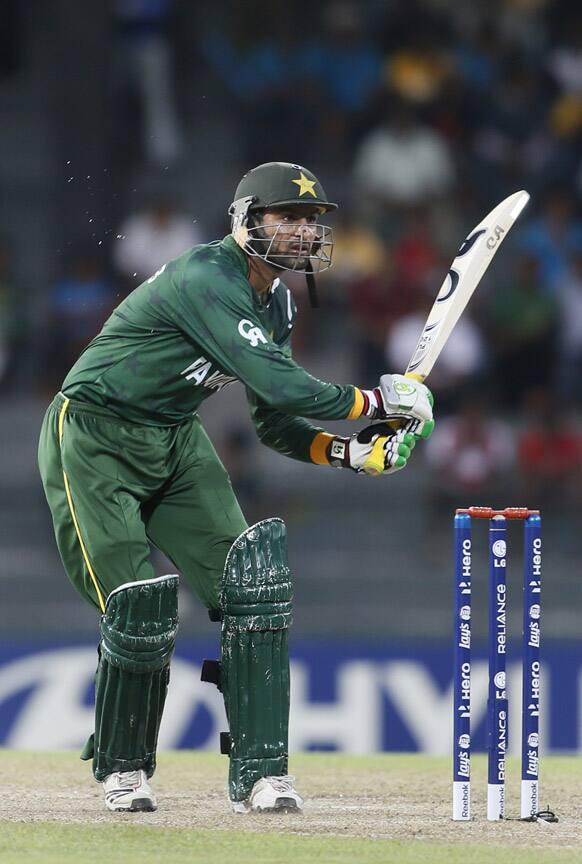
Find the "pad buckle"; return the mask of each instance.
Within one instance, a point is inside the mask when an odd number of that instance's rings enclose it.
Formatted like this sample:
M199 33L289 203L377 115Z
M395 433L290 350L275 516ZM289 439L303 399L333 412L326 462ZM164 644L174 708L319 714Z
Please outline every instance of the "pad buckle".
M218 660L205 659L202 664L201 673L201 681L214 684L220 692L221 690L221 664Z

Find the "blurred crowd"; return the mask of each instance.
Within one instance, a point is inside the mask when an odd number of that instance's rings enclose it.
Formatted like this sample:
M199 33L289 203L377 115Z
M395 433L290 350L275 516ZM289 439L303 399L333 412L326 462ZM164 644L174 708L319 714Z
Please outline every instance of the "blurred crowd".
M514 190L528 189L533 199L457 327L429 381L437 396L439 423L424 458L435 479L435 502L458 499L459 492L483 500L511 476L532 505L565 497L582 508L582 9L579 3L538 0L456 3L451 0L327 0L308 7L262 0L185 4L168 0L116 0L114 60L120 86L133 89L138 105L140 143L134 155L160 174L154 193L139 208L119 214L104 244L97 245L89 230L85 241L70 249L48 281L47 321L31 338L42 344L44 393L57 389L67 368L121 298L169 259L190 246L228 233L227 219L200 224L185 198L173 200L163 182L168 167L178 178L188 162L192 136L201 134L180 95L201 76L211 85L214 112L236 129L231 156L238 174L261 162L279 159L305 164L320 177L329 195L341 208L332 223L335 237L334 268L321 279L322 310L308 312L301 281L290 280L304 310L295 341L296 356L308 367L314 358L332 381L338 344L356 383L371 387L383 371L404 369L437 291L462 239L493 205ZM6 390L22 341L17 273L11 268L10 244L0 239L0 378ZM248 440L237 429L228 440L235 465ZM210 160L221 133L217 124L205 146ZM227 209L233 190L226 186L215 190ZM189 18L191 38L184 51L184 19Z

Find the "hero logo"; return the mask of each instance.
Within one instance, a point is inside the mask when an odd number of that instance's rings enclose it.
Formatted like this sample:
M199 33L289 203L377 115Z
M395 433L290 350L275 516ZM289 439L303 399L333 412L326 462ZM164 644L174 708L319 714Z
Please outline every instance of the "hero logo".
M534 578L541 579L541 538L535 537L533 543L533 554L531 560L531 571ZM537 586L537 591L539 594L539 583ZM530 585L534 585L533 581Z
M242 337L250 342L252 347L256 347L260 343L266 344L268 341L266 337L259 327L255 325L248 319L242 319L238 325L238 331Z
M462 704L458 705L457 709L459 713L459 718L466 719L470 719L471 685L471 666L470 662L465 662L461 664L460 673L460 679L458 682L459 688L459 700Z
M540 679L541 669L539 661L533 661L529 672L528 699L532 701L528 708L531 717L539 716L540 684Z
M463 587L462 593L470 594L471 566L471 555L472 547L470 538L464 538L462 546L462 576L465 582L459 583L459 587Z

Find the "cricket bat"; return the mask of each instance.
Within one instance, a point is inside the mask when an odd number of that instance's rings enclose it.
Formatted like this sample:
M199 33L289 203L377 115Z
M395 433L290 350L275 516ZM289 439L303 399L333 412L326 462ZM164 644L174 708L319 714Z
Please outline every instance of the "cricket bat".
M404 375L421 382L428 376L455 326L504 239L528 202L530 197L526 191L522 190L511 194L501 202L470 232L461 245L441 286ZM376 475L383 471L384 461L381 439L375 445L364 467L366 474Z

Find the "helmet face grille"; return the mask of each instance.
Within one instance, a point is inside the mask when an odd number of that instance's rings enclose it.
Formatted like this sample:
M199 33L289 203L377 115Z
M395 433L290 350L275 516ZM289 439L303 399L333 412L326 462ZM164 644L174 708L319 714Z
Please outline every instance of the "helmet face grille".
M245 228L246 236L243 247L248 254L262 259L273 266L290 271L306 271L309 262L313 273L323 272L331 266L333 249L333 229L325 225L308 225L275 223L268 225L263 224Z

